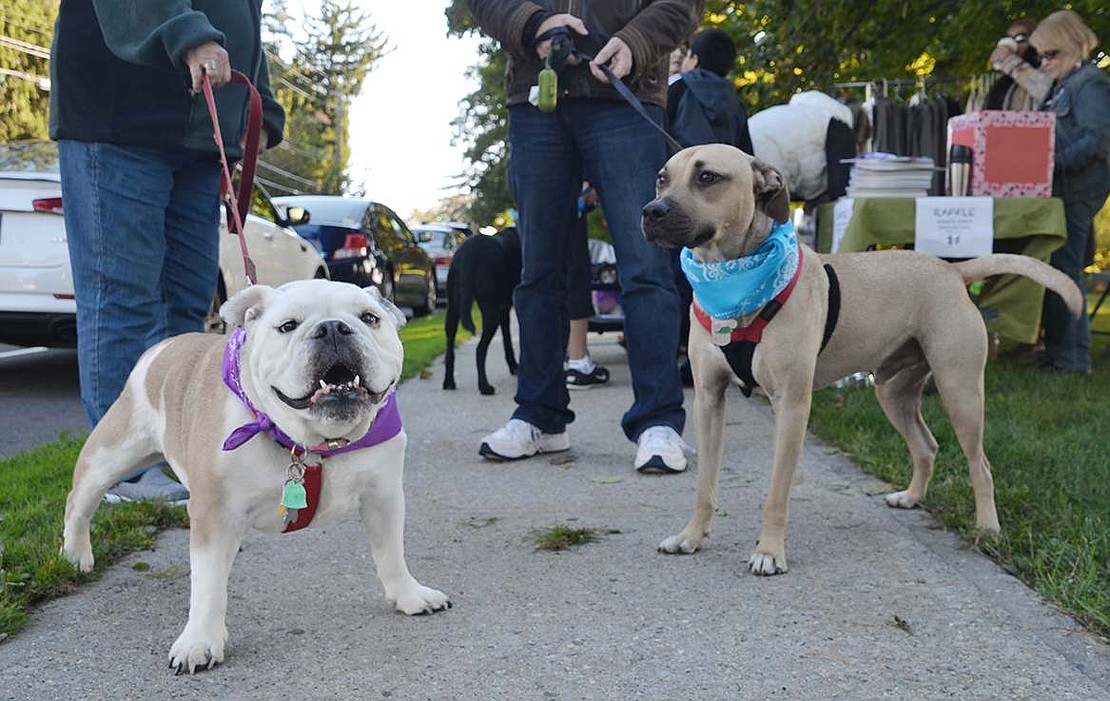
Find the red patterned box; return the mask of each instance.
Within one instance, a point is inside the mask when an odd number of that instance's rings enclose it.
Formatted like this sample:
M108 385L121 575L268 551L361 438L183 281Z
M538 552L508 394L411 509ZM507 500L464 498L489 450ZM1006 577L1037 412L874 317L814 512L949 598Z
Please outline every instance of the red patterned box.
M1001 197L1051 197L1054 162L1054 142L1055 114L1050 112L984 110L950 118L948 122L948 145L961 144L970 147L973 151L969 195Z

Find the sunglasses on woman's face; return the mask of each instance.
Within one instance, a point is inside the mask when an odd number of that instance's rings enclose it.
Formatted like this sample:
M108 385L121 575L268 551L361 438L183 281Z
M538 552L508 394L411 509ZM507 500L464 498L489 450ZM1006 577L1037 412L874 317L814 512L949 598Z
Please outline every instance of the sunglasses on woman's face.
M1023 33L1020 33L1012 35L1006 35L1010 38L1019 43L1024 43L1028 41L1028 35Z
M1059 56L1061 52L1060 50L1051 50L1042 52L1040 55L1043 60L1053 60Z

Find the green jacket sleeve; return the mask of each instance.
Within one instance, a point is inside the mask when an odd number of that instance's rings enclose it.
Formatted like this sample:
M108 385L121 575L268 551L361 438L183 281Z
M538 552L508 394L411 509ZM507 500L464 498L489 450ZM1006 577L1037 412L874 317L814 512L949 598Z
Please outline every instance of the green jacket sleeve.
M271 86L270 75L267 58L264 53L262 60L256 86L260 94L263 110L263 122L268 134L267 148L273 148L283 141L283 132L285 117L285 110L275 99Z
M212 26L204 13L193 10L189 0L92 0L108 48L121 60L146 65L181 65L186 50L209 41L225 44L226 36Z

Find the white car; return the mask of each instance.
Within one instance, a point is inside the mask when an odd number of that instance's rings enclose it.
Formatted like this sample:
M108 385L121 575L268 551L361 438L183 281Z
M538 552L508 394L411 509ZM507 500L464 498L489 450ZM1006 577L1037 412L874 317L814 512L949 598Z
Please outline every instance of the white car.
M52 142L28 141L0 144L0 343L32 346L72 347L76 341L76 307L64 223L56 147ZM258 283L276 286L297 279L328 277L327 266L316 249L289 226L309 219L304 209L293 208L287 213L274 205L264 191L256 186L245 228L248 250L257 267ZM222 325L215 311L228 297L248 286L238 238L229 234L222 221L219 260L220 273L208 330L222 331Z

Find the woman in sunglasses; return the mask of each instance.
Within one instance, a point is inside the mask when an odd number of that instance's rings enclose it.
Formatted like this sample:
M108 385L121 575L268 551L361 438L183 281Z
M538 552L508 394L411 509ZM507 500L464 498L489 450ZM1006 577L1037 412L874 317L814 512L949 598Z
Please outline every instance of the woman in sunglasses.
M1053 196L1063 198L1067 223L1067 242L1052 255L1051 263L1072 278L1085 294L1083 269L1092 262L1094 250L1094 216L1104 205L1110 192L1110 76L1088 59L1098 44L1097 36L1073 11L1065 10L1053 13L1043 20L1029 38L1042 57L1041 69L1053 79L1052 90L1043 108L1056 113ZM1044 305L1045 351L1042 364L1048 371L1090 373L1090 329L1087 314L1073 319L1057 295L1047 291Z
M1038 25L1034 20L1022 18L1014 22L1004 36L1000 38L990 58L991 65L1004 74L992 86L985 99L983 109L994 110L1038 110L1049 93L1052 79L1037 69L1040 65L1040 57L1028 39Z

